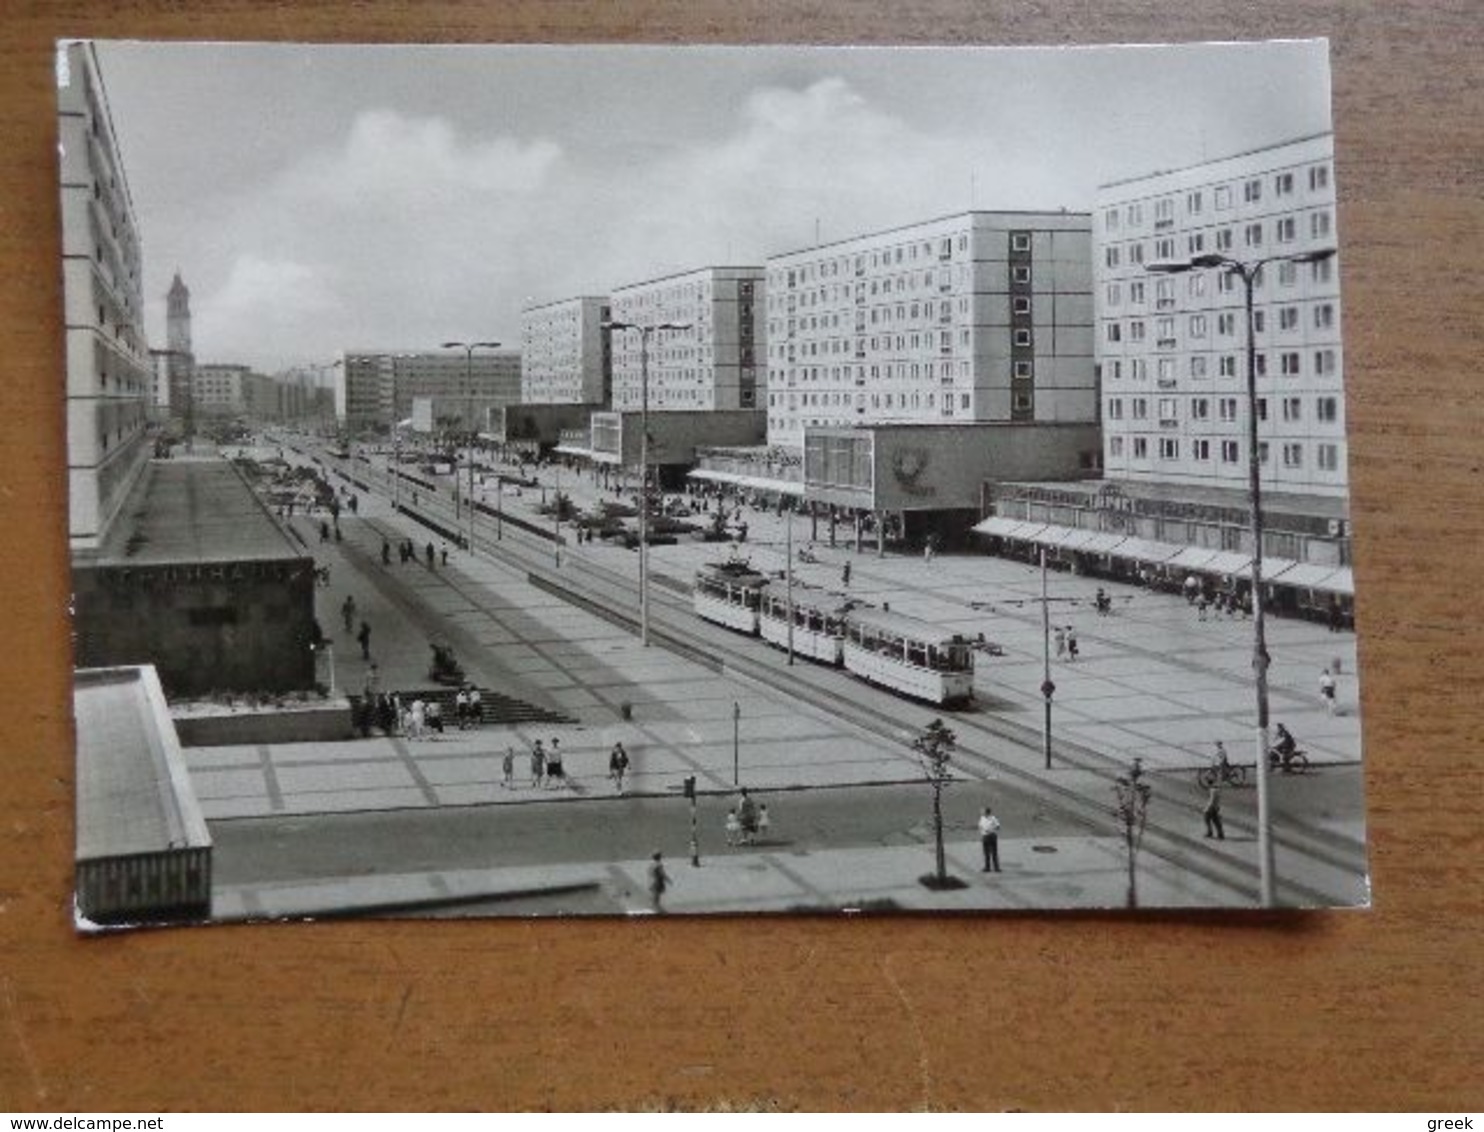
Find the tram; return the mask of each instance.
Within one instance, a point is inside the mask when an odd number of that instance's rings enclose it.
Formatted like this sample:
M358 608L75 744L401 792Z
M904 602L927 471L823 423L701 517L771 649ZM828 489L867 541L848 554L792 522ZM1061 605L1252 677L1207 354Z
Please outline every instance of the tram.
M704 566L698 572L693 590L693 610L702 618L751 635L757 635L759 630L759 614L763 592L768 587L768 578L743 561L732 561Z
M907 697L947 707L964 705L972 699L974 670L973 641L929 622L851 602L839 594L796 583L793 596L793 640L795 652L824 664L840 666L859 678ZM788 592L785 585L736 560L702 568L696 576L692 608L704 619L765 640L779 648L788 647Z
M793 623L792 648L797 655L836 667L842 664L847 615L853 603L818 587L795 582L792 595ZM787 586L771 584L763 591L758 628L762 639L782 649L789 648L789 597Z
M933 624L895 613L871 609L854 609L847 616L847 632L843 645L844 667L862 679L915 699L948 706L969 702L973 691L973 656L970 640Z

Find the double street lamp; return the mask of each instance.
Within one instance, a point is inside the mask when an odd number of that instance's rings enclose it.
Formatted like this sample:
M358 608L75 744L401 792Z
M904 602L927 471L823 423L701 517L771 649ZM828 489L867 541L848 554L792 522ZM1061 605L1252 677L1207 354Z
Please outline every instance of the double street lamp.
M472 374L472 356L476 349L499 349L501 344L495 341L482 341L467 343L459 341L449 341L442 344L443 349L463 349L466 354L466 392L468 397L470 437L468 467L468 500L469 520L467 548L470 553L474 552L475 525L474 458L474 439L477 432L474 423L474 400ZM455 464L454 474L456 521L458 504L458 479L457 468Z
M691 329L691 324L665 323L647 326L621 321L609 321L602 324L604 329L611 331L637 331L640 336L640 396L641 448L640 455L641 477L641 496L639 518L640 563L639 572L641 645L647 647L649 643L649 616L647 560L649 491L648 484L648 346L650 335L659 332L683 331Z
M1158 274L1178 274L1200 269L1217 269L1241 279L1245 290L1247 427L1249 478L1250 527L1252 545L1251 572L1254 637L1252 662L1256 700L1256 774L1260 901L1262 907L1272 907L1276 904L1274 862L1269 794L1269 715L1268 670L1270 659L1266 646L1262 567L1264 532L1258 427L1258 410L1254 306L1254 290L1263 267L1270 263L1316 264L1331 259L1337 251L1331 247L1287 255L1272 256L1245 263L1218 253L1207 253L1184 260L1156 261L1146 264L1146 271Z

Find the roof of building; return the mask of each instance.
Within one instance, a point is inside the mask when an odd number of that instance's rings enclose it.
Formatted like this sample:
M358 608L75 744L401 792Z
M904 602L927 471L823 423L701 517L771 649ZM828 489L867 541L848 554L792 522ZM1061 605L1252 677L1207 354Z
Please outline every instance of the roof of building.
M769 265L775 260L833 249L881 237L906 233L915 229L925 228L946 222L976 217L1024 218L1029 217L1080 220L1090 226L1091 214L1088 210L1073 210L1059 208L1035 210L992 209L971 209L929 218L889 228L860 233L838 239L766 256Z
M77 670L73 687L77 739L76 784L76 858L80 861L212 844L190 782L173 724L153 666Z
M243 479L239 471L224 459L184 459L150 460L140 476L96 559L102 565L230 562L248 560L277 560L307 556L304 548L287 534Z
M1331 130L1318 133L1287 139L1268 145L1222 155L1186 165L1153 171L1138 175L1101 183L1097 186L1099 190L1131 184L1189 171L1276 150L1310 141L1334 137Z

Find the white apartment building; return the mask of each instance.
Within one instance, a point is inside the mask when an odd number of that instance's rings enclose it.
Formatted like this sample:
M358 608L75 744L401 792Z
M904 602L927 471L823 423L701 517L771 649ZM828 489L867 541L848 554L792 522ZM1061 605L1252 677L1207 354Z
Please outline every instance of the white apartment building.
M890 423L1091 422L1097 413L1093 358L1090 217L1084 213L971 211L772 257L767 260L768 444L802 449L805 429Z
M1095 214L1096 337L1101 383L1105 475L1112 480L1246 490L1249 474L1245 289L1240 277L1216 267L1176 274L1151 274L1147 264L1215 253L1248 264L1271 258L1256 280L1253 311L1260 462L1264 486L1286 493L1341 497L1348 491L1338 259L1298 265L1280 258L1337 247L1332 134L1322 134L1193 166L1100 186Z
M655 333L648 336L648 409L656 411L754 410L766 402L764 268L750 267L708 267L613 289L610 298L611 319L645 327L669 322L688 329ZM641 409L641 334L626 330L611 335L612 408L621 412Z
M525 308L521 314L521 403L526 404L606 404L611 388L611 365L603 323L609 318L609 299L605 296L583 296Z
M226 416L243 414L249 398L247 385L251 371L246 365L219 363L202 363L195 366L193 376L193 393L196 412L203 416Z
M337 371L337 403L339 415L350 428L390 427L393 422L411 418L413 399L431 399L435 416L451 427L468 427L471 422L482 425L487 408L519 404L521 392L521 354L513 348L476 349L470 356L461 350L419 351L346 350L342 353Z
M145 431L154 378L143 322L142 257L136 218L96 56L90 44L73 43L60 48L57 61L63 287L66 346L67 431L70 541L74 551L98 548L149 455Z

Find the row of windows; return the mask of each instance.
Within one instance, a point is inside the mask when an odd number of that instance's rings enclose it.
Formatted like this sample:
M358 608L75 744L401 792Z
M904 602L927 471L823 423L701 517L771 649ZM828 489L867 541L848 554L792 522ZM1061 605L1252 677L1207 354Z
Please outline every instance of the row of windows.
M1107 244L1104 249L1105 268L1116 269L1123 265L1140 266L1146 262L1146 250L1152 253L1148 258L1154 261L1173 260L1183 255L1192 256L1208 251L1229 252L1235 247L1237 227L1229 226L1187 233L1183 244L1173 235L1146 241ZM1295 243L1300 237L1301 228L1297 216L1284 216L1273 221L1270 227L1262 221L1254 221L1240 226L1242 248L1259 249L1269 242L1282 245ZM1331 214L1327 209L1308 213L1307 234L1310 240L1327 240L1332 232Z
M1213 402L1220 422L1236 422L1243 399L1234 396L1214 398L1196 397L1188 399L1188 417L1194 421L1210 421ZM1180 405L1183 398L1163 397L1153 400L1160 424L1178 424L1181 417ZM1338 420L1339 402L1337 397L1325 395L1313 399L1314 418L1321 423L1333 423ZM1280 406L1282 421L1295 422L1303 419L1303 398L1295 396L1276 398ZM1142 397L1128 398L1130 417L1135 420L1148 420L1151 399ZM1112 397L1107 402L1106 416L1110 420L1122 420L1124 416L1124 398ZM1268 398L1259 397L1256 402L1259 421L1268 421Z
M1110 307L1122 306L1126 294L1129 306L1146 305L1149 294L1149 280L1142 279L1108 281L1104 289L1105 304ZM1254 295L1263 292L1266 286L1269 266L1275 266L1278 286L1286 289L1297 285L1300 265L1289 260L1260 267L1254 275L1253 284ZM1175 309L1179 300L1179 282L1174 277L1154 278L1153 296L1156 309ZM1203 300L1208 295L1208 273L1193 270L1184 276L1183 287L1186 299ZM1318 284L1330 283L1333 276L1332 260L1326 260L1307 265L1311 282ZM1241 291L1237 277L1228 271L1215 276L1215 291L1223 295L1238 295Z
M972 374L971 363L966 360L945 360L935 363L929 362L903 362L865 365L849 366L807 366L776 368L770 371L770 379L775 386L793 386L798 383L832 382L841 383L854 381L858 384L864 383L868 376L874 384L884 377L886 380L933 379L935 375L940 380L958 378L969 379ZM1029 378L1033 371L1033 363L1029 361L1017 361L1013 372L1018 377Z
M929 240L908 242L877 250L837 256L790 268L775 268L770 273L770 282L775 286L785 285L791 289L814 280L851 274L862 275L868 268L877 269L929 259L950 259L956 250L961 254L968 250L968 236L962 233Z
M1211 355L1195 354L1189 356L1183 369L1175 357L1156 358L1154 372L1158 382L1174 382L1183 376L1195 379L1204 379L1212 375ZM1126 377L1135 382L1148 381L1150 373L1148 358L1106 359L1102 364L1102 372L1109 381L1120 381ZM1334 349L1320 349L1312 352L1309 372L1315 376L1331 377L1337 373L1337 355ZM1283 351L1276 354L1276 372L1285 377L1297 377L1305 374L1301 351ZM1239 354L1215 354L1214 376L1224 378L1239 377ZM1258 376L1266 376L1270 371L1269 352L1259 351L1254 354L1254 370Z
M1305 182L1310 193L1328 193L1330 186L1330 167L1327 162L1310 165L1302 171L1289 169L1266 175L1253 176L1224 184L1188 190L1183 194L1184 216L1189 218L1207 215L1207 210L1224 211L1232 209L1239 199L1243 205L1260 204L1267 192L1276 200L1294 196ZM1122 225L1135 229L1145 223L1146 210L1144 201L1134 201L1126 205L1107 208L1103 213L1103 227L1106 232L1118 231ZM1177 202L1181 202L1181 194L1171 194L1154 199L1150 208L1155 228L1170 226L1176 222Z
M1241 329L1238 311L1219 312L1212 318L1205 313L1184 315L1184 330L1188 339L1198 340L1207 338L1209 328L1213 326L1217 336L1235 337ZM1300 306L1287 305L1270 310L1254 309L1252 323L1254 332L1260 334L1268 332L1270 320L1279 332L1297 332L1301 325ZM1125 321L1109 320L1104 323L1104 337L1108 344L1146 342L1147 319L1133 318ZM1154 341L1159 348L1174 348L1177 344L1177 320L1174 315L1153 319ZM1329 331L1335 327L1334 303L1322 302L1311 306L1310 322L1315 331ZM1271 312L1276 318L1268 319Z
M881 409L936 408L938 394L934 392L870 393L832 392L834 393L769 394L769 407L788 410L794 412L801 408L846 407ZM972 394L958 393L959 406L966 410L972 406ZM955 393L946 391L941 394L944 405L952 405Z
M1108 440L1110 461L1124 459L1127 451L1133 460L1148 460L1152 449L1160 461L1171 462L1182 460L1182 443L1179 437L1156 437L1157 445L1150 446L1150 438L1113 436ZM1211 462L1214 456L1221 464L1236 465L1243 462L1242 443L1234 440L1214 441L1198 437L1189 442L1189 459L1201 463ZM1320 442L1314 446L1314 465L1320 472L1335 472L1339 470L1339 445ZM1283 442L1279 450L1283 469L1298 470L1305 468L1307 446L1301 442ZM1270 464L1270 445L1266 442L1258 442L1258 464Z

